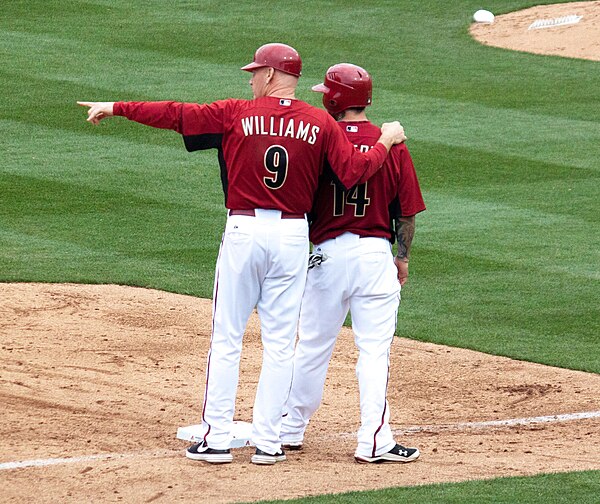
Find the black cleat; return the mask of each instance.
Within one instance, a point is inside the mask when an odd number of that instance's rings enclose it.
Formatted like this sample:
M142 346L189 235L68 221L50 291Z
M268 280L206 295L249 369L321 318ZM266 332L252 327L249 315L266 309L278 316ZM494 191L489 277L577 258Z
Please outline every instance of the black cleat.
M187 448L185 457L195 460L199 460L214 464L232 463L233 457L230 452L230 449L221 450L209 448L205 441L195 444Z
M355 454L355 460L359 463L375 463L396 462L405 463L413 461L419 457L420 453L417 448L407 448L397 443L389 452L373 457L369 457Z
M255 453L252 457L251 461L255 464L262 465L272 465L278 462L286 461L286 456L282 449L278 452L274 454L270 454L261 450L257 448Z

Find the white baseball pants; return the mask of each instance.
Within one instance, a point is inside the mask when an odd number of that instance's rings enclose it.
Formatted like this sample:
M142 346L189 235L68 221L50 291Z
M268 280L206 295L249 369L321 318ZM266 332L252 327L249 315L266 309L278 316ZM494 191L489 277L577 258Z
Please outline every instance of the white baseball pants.
M213 298L213 327L206 373L206 384L203 411L203 434L208 446L215 449L229 449L232 439L231 429L234 416L242 341L248 319L255 305L260 318L263 349L263 361L254 405L252 440L258 448L269 453L276 453L280 448L280 432L282 413L289 390L292 373L294 346L302 294L305 286L308 255L308 222L304 219L282 219L280 211L255 209L256 216L232 215L228 217L217 262Z
M293 379L281 433L283 443L302 443L305 430L313 413L317 410L321 402L327 370L337 336L349 311L351 312L352 325L359 354L356 370L359 385L361 425L358 434L357 455L372 457L385 453L396 445L389 424L389 409L386 397L389 372L389 355L396 325L400 295L400 287L389 241L382 238L369 237L363 238L351 233L345 234L314 247L329 256L321 265L309 270L306 287L302 303L299 326L299 339L295 350Z

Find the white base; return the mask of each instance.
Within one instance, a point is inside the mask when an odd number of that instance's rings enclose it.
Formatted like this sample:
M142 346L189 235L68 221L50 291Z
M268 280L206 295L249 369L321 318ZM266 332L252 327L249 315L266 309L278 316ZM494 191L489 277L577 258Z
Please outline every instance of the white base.
M494 14L492 12L485 10L479 10L475 12L473 16L473 20L478 23L493 23L495 18Z
M231 448L236 448L248 446L255 446L251 440L252 424L248 422L238 421L234 421L232 429L233 438L231 444ZM177 431L177 439L193 442L197 442L202 441L202 425L191 425L184 427L179 427Z

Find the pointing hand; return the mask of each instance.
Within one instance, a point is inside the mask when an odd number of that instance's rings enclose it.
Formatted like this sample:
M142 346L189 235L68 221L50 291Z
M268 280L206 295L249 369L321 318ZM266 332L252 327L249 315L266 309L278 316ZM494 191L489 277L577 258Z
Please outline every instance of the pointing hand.
M101 120L107 117L113 116L113 108L114 102L92 102L78 101L78 105L89 107L88 112L88 116L87 121L97 126Z

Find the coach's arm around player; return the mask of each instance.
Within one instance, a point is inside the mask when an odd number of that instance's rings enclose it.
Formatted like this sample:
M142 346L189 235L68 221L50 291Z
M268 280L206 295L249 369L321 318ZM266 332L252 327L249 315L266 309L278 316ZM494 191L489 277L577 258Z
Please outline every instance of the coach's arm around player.
M114 116L114 108L115 102L99 102L77 101L78 105L88 107L88 114L87 121L97 126L103 119ZM388 151L394 145L404 142L407 138L403 126L397 121L387 123L383 123L381 127L381 136L378 141L384 145Z

